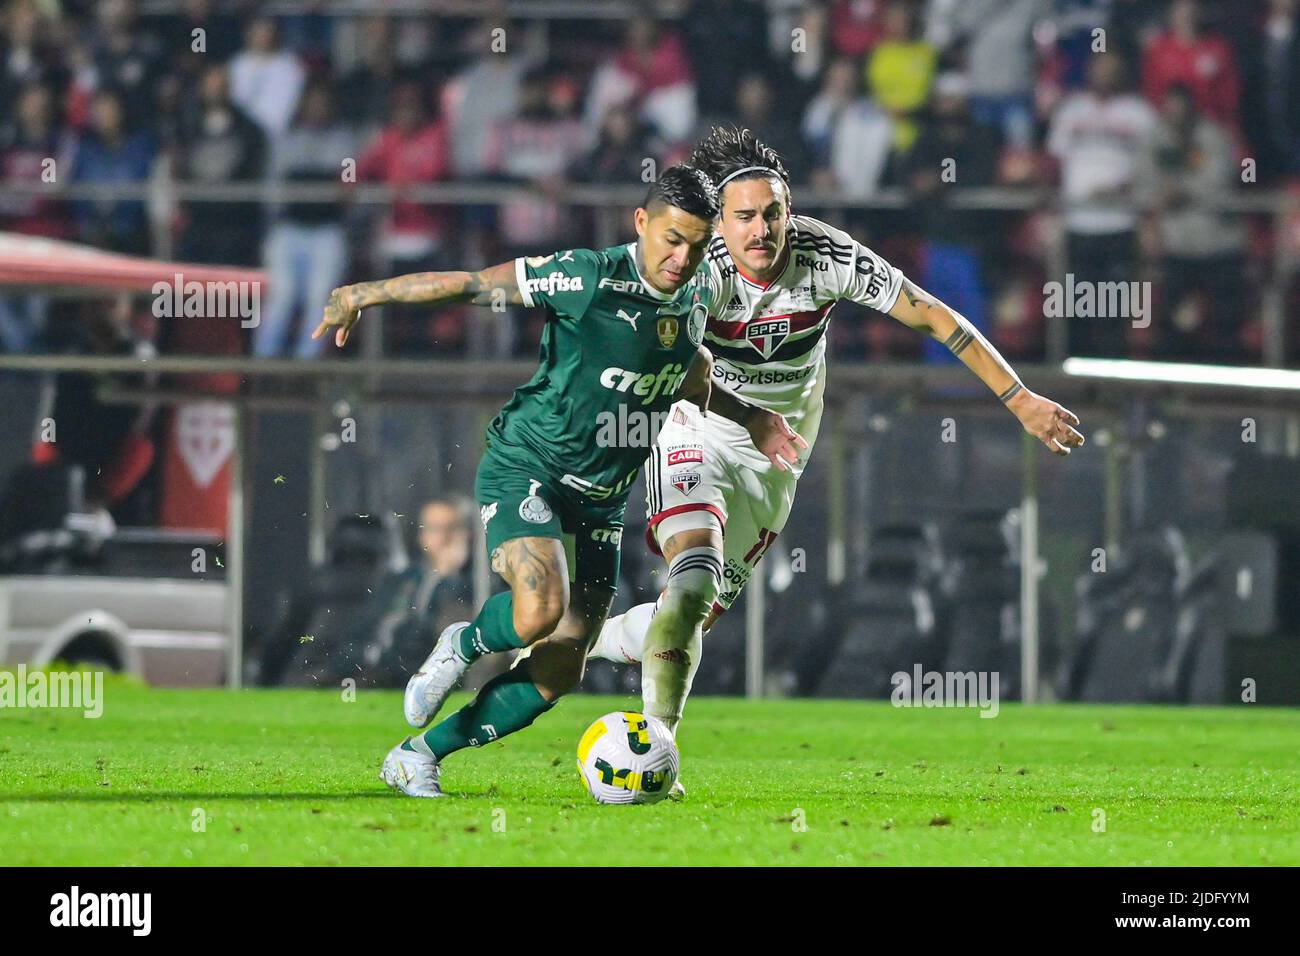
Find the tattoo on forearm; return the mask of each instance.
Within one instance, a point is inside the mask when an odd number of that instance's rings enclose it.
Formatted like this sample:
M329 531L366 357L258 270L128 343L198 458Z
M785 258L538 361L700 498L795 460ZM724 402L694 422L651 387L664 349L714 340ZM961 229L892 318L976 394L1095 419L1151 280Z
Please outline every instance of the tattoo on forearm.
M908 279L903 279L903 292L909 303L912 307L925 306L932 306L938 303L935 300Z
M959 356L964 349L974 340L973 332L959 321L957 327L943 343L955 356Z
M1011 399L1023 389L1022 383L1016 382L1002 393L999 396L999 400L1005 403Z
M475 278L472 274L453 272L426 272L408 274L384 280L359 283L354 287L354 293L359 307L372 303L393 302L417 303L436 302L460 298L468 294L470 285Z

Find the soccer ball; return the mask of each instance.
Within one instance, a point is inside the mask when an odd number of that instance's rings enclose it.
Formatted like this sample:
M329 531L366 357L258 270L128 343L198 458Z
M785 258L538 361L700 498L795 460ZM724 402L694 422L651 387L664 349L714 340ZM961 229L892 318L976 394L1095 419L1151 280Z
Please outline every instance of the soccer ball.
M667 796L677 778L680 764L678 751L671 733L661 720L635 712L612 712L595 721L580 738L577 751L578 771L588 791L597 802L607 804L642 804L655 803Z

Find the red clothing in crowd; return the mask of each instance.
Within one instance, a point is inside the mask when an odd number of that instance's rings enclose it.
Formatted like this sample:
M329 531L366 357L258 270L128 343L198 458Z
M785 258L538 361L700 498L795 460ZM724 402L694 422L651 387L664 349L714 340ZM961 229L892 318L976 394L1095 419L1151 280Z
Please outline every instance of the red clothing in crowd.
M879 41L883 35L882 15L884 4L875 0L836 0L830 12L830 38L837 54L857 58L864 57Z
M1152 41L1145 54L1143 69L1143 91L1148 100L1159 110L1170 87L1182 84L1190 89L1198 109L1232 130L1238 129L1238 108L1241 83L1232 49L1222 37L1208 33L1190 42L1167 30Z
M446 131L442 122L433 122L407 132L395 126L384 127L371 147L358 161L357 173L360 180L382 182L394 186L427 183L447 178L450 168L450 150ZM392 206L391 229L398 233L424 233L441 239L445 226L445 218L425 204L398 198Z
M653 49L644 53L629 49L622 50L617 56L615 61L617 68L634 76L637 80L638 94L643 95L659 89L691 81L693 76L688 56L678 35L670 31L663 31Z
M58 239L69 238L72 234L71 224L62 201L36 196L0 198L0 230ZM52 142L42 147L15 145L0 153L0 183L9 182L33 185L42 183L48 158L56 158L60 164L70 165L70 157L58 157L58 147Z

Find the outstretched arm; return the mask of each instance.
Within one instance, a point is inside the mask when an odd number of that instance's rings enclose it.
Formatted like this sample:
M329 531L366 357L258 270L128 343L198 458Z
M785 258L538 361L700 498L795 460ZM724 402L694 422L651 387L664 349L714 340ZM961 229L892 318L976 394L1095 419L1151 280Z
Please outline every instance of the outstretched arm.
M768 458L778 470L788 470L788 464L798 461L799 448L808 448L806 441L791 428L782 415L745 401L734 391L712 380L713 359L707 349L701 346L688 371L677 396L696 404L705 414L714 411L746 428L756 448Z
M1081 423L1077 416L1057 403L1026 388L1010 366L970 322L904 277L901 291L895 304L888 312L892 317L942 343L982 380L1019 419L1026 431L1038 438L1056 455L1069 455L1071 448L1083 446L1084 436L1074 428Z
M324 311L323 319L312 335L318 339L330 328L336 328L335 341L342 348L364 308L395 302L433 304L469 302L478 305L504 304L520 305L524 303L516 278L515 264L512 260L477 272L428 272L408 274L388 279L347 285L333 290Z

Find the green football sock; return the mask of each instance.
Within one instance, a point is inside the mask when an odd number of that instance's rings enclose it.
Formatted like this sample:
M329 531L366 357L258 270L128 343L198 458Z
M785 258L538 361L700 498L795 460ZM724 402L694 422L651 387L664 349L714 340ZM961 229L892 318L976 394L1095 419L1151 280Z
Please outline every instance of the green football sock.
M524 647L524 643L514 630L512 592L506 591L492 596L483 605L474 621L460 632L459 638L458 653L463 660L472 662L485 654Z
M479 746L504 737L528 726L555 703L545 699L529 677L526 666L521 665L494 678L481 689L474 701L457 711L423 734L414 736L404 745L405 749L415 750L440 760L449 754L469 746Z

